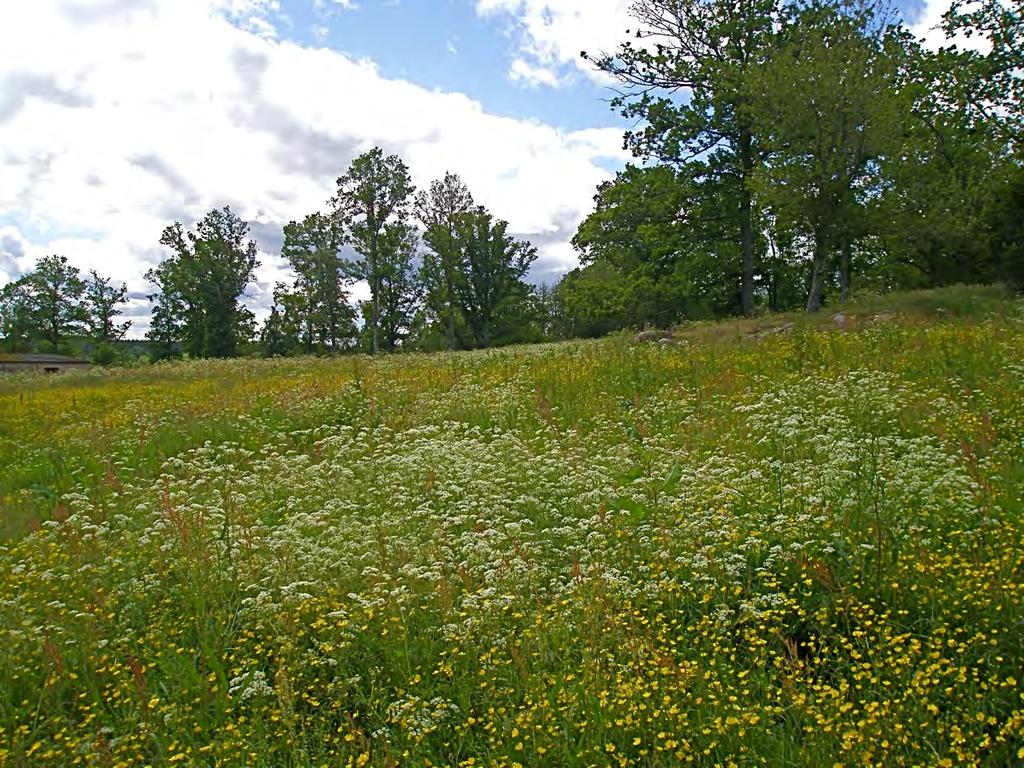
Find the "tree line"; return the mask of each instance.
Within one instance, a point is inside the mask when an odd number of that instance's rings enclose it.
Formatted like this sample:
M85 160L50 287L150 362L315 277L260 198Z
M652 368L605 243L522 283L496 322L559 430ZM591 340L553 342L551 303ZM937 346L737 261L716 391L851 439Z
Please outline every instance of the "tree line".
M1024 282L1024 175L1021 151L1024 33L1021 0L957 0L942 20L946 36L979 40L981 52L950 47L928 50L886 12L889 6L872 0L636 0L632 10L638 27L617 51L586 57L618 82L613 106L638 125L624 140L638 160L598 189L595 208L574 237L582 265L564 278L556 291L573 334L594 335L617 327L802 307L809 312L847 300L855 287L875 291L963 282Z
M247 224L227 208L212 211L190 232L177 222L165 230L161 241L173 254L146 275L154 286L152 323L148 336L155 357L168 357L182 351L196 357L225 357L237 354L256 337L263 354L326 353L361 350L376 354L414 345L420 348L471 348L520 339L523 324L527 325L532 288L524 280L537 250L508 233L508 224L477 204L463 181L451 172L417 193L404 160L374 148L354 159L345 174L337 179L336 190L324 209L284 225L281 255L295 276L293 282L276 284L270 314L257 334L252 314L240 301L258 266L256 243L248 238ZM367 284L370 298L352 305L351 288L357 281Z
M170 255L146 275L153 287L149 350L156 359L184 354L200 357L480 348L498 344L598 335L621 328L668 325L686 320L843 304L855 290L880 291L966 282L1024 283L1024 167L1020 139L1024 125L1024 24L1020 0L957 0L943 19L945 34L982 40L979 51L924 47L875 0L637 0L631 9L637 25L617 51L584 57L618 82L611 105L637 126L623 140L637 160L597 189L594 207L572 239L581 263L553 286L531 286L524 280L537 254L534 246L509 234L508 223L477 204L463 180L451 173L416 191L404 160L375 148L354 159L323 208L285 226L281 254L295 278L274 288L272 310L260 328L242 300L259 264L246 223L228 208L212 210L190 230L175 221L159 239ZM128 324L115 321L127 292L93 273L84 281L62 256L51 256L0 293L0 331L8 348L58 347L66 337L83 334L106 346L122 337ZM365 282L370 297L353 304L350 291Z
M99 274L93 269L84 279L78 269L70 265L64 256L53 255L40 258L32 271L0 289L0 333L6 349L11 352L31 351L41 345L50 351L75 353L69 342L84 339L88 342L96 362L111 362L114 358L113 345L125 336L132 323L119 320L127 293L127 287Z

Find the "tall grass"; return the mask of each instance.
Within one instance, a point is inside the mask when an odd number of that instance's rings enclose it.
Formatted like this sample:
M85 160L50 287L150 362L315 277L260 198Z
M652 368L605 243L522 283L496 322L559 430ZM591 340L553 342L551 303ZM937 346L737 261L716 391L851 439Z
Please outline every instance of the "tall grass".
M0 385L0 478L3 509L0 584L0 764L21 765L891 765L1009 765L1024 759L1024 704L1021 699L1024 446L1024 333L1012 302L937 313L947 296L915 299L930 306L839 331L804 323L758 340L699 334L671 347L635 345L624 338L473 353L367 359L201 362L45 379L22 378Z

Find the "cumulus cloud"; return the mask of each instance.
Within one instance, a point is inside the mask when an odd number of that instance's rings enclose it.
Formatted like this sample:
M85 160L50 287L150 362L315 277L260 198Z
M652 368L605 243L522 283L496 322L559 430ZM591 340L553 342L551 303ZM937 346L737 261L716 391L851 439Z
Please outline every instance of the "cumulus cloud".
M283 19L277 0L42 0L0 5L0 220L6 278L46 253L61 252L83 270L94 268L129 283L138 333L144 332L145 270L160 260L159 233L174 219L190 226L211 208L228 204L249 222L262 250L259 282L249 301L259 316L266 311L274 282L288 276L278 255L282 224L324 207L337 179L355 155L377 144L406 158L420 187L449 170L462 174L479 201L510 222L513 231L536 236L542 254L536 270L550 275L575 265L568 239L590 206L595 186L610 175L603 165L623 161L620 131L612 128L565 132L543 123L493 114L463 94L433 90L381 75L374 63L323 48L301 46L267 30Z
M522 58L515 58L509 68L509 77L513 82L533 87L541 86L556 87L561 84L562 80L553 68L532 64Z
M608 83L607 76L594 70L591 64L580 57L581 50L594 54L614 51L625 37L625 30L631 26L629 10L632 0L476 0L476 11L480 16L506 18L511 22L515 50L509 70L509 77L516 82L554 87L568 83L581 74L601 83Z

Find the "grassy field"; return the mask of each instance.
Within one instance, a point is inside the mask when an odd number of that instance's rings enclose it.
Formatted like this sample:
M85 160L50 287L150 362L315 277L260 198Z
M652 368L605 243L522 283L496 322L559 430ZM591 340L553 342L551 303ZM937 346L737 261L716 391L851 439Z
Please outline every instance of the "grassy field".
M861 302L847 310L842 331L829 316L764 335L784 318L691 327L672 345L639 345L626 338L455 354L314 360L187 362L130 370L0 380L0 764L16 766L252 765L257 766L993 765L1024 762L1024 500L1024 310L991 290L957 290Z

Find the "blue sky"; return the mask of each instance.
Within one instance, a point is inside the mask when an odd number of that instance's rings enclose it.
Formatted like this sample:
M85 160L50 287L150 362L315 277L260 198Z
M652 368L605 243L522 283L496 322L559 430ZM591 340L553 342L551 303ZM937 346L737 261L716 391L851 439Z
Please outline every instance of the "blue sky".
M310 4L294 0L282 6L295 23L289 34L309 45L323 45L377 62L383 76L410 80L423 86L464 93L481 102L490 111L516 117L535 119L569 130L617 122L607 103L610 92L589 78L577 76L558 88L536 87L510 81L508 71L520 34L513 16L493 14L481 17L470 0L406 0L402 2L383 0L363 0L357 10L330 9L319 13Z
M176 219L189 226L212 208L229 205L248 221L262 251L258 280L245 299L260 318L268 311L275 282L290 278L279 256L281 229L288 221L325 208L336 180L354 156L377 144L404 157L419 187L451 170L462 176L478 201L509 222L511 231L537 245L540 256L530 276L537 282L552 282L578 262L570 240L591 207L595 189L630 158L621 149L623 122L608 106L608 85L578 53L614 49L629 25L628 0L36 0L0 3L0 283L27 271L41 255L60 252L83 271L93 268L126 282L135 298L128 310L139 336L148 326L145 271L164 256L158 241L163 228ZM932 0L924 9L921 31L934 24L948 0Z

